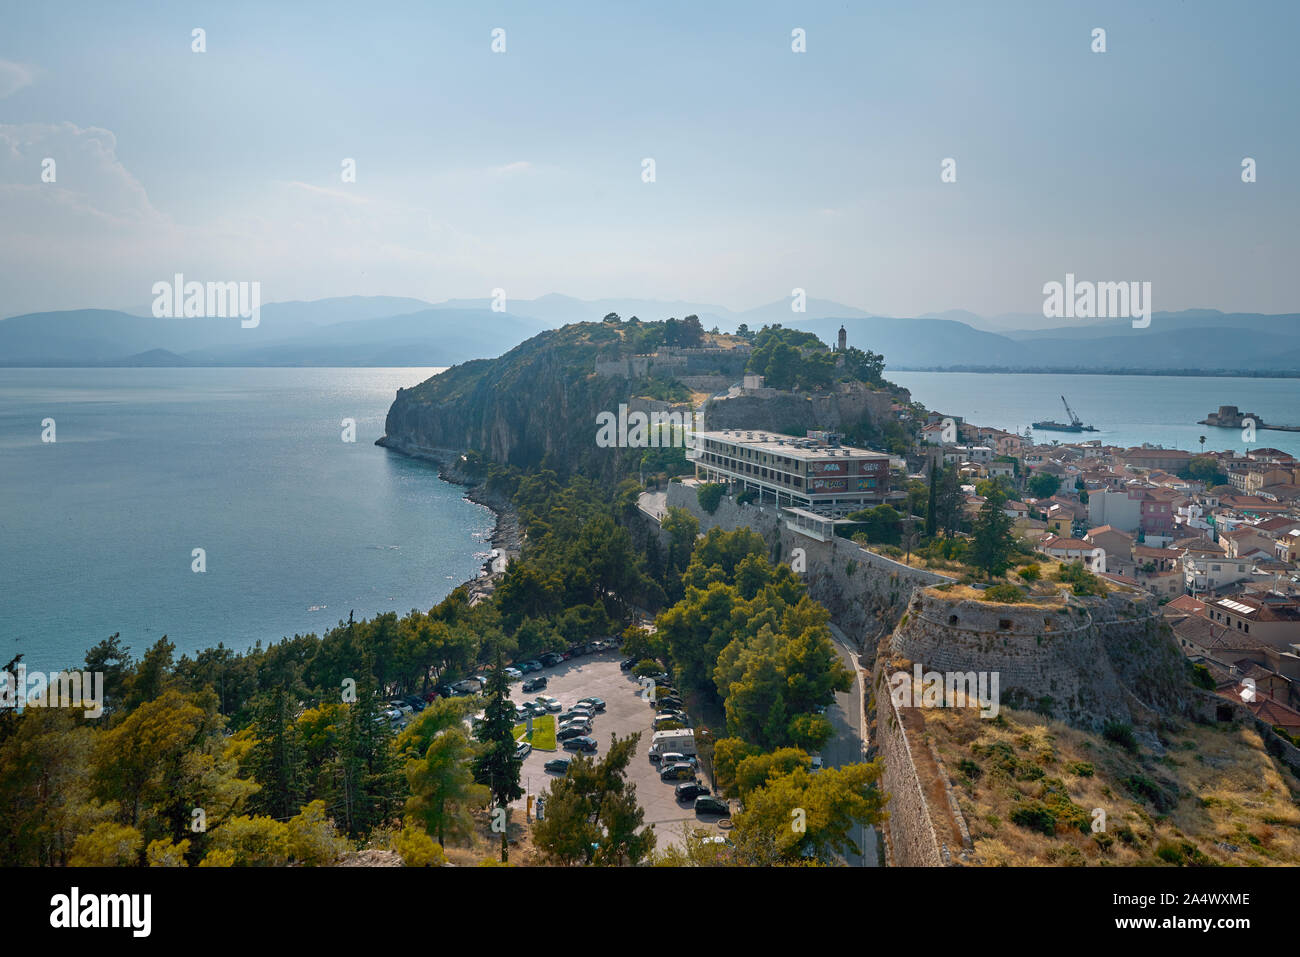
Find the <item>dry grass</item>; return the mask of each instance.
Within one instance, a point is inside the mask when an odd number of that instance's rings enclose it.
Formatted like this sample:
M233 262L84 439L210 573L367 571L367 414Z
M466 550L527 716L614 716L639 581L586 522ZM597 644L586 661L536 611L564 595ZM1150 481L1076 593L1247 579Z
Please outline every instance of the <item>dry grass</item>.
M1031 713L1003 709L997 720L980 719L975 709L944 708L927 710L925 727L944 760L975 845L977 865L1121 865L1173 863L1256 865L1300 864L1300 780L1266 752L1256 731L1235 725L1207 726L1187 724L1163 735L1163 755L1140 746L1136 755L1104 738ZM1053 812L1050 835L1033 827L1027 812L1047 805ZM1096 808L1105 812L1105 832L1094 834L1091 826ZM1012 823L1018 811L1022 823Z
M449 862L458 866L478 866L486 862L500 861L500 835L490 830L490 818L486 811L474 813L475 824L470 841L449 842L443 849ZM543 863L537 850L532 843L530 823L525 821L521 810L516 809L511 811L509 829L509 864L516 866L533 866Z

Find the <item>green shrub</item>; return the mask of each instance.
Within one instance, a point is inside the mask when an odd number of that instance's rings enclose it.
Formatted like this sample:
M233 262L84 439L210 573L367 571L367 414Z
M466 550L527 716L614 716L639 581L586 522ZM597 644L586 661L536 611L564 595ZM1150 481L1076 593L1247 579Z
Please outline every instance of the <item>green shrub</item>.
M697 488L697 500L701 508L708 514L714 514L720 503L725 492L725 485L718 483L704 483Z
M1176 791L1145 775L1136 772L1124 779L1122 783L1132 795L1152 805L1159 814L1166 814L1176 806L1178 797Z
M1018 781L1029 781L1042 779L1045 775L1044 769L1037 765L1027 762L1018 762L1014 778Z
M634 676L639 677L646 677L661 673L663 669L658 662L652 659L647 658L641 660L634 666L633 671Z
M985 599L989 601L1008 603L1017 603L1025 601L1025 595L1019 587L1008 583L1002 583L991 586L984 590Z
M1122 747L1134 755L1138 752L1138 745L1131 725L1123 722L1111 721L1106 723L1103 729L1103 737L1107 740Z
M1214 862L1196 847L1193 843L1186 841L1161 841L1157 847L1156 852L1157 858L1167 863L1177 866L1213 866Z
M1011 822L1019 826L1051 836L1055 834L1056 820L1055 816L1048 807L1038 800L1029 800L1013 810L1010 816Z
M1082 777L1092 777L1095 772L1093 764L1089 762L1074 762L1067 766L1067 771L1072 774Z
M1033 582L1038 581L1041 577L1041 567L1036 562L1019 568L1018 573L1022 579L1028 582Z

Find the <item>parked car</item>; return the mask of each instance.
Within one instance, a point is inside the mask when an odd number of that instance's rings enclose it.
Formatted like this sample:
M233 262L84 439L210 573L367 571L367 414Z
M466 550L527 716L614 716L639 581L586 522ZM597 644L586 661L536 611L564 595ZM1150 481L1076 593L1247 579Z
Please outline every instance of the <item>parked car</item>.
M543 695L536 698L535 702L542 705L547 711L557 713L561 711L562 707L559 701L553 697Z
M547 686L547 678L543 676L537 676L531 678L525 679L521 687L524 692L530 692L545 689Z
M565 740L562 746L567 750L581 751L589 753L597 751L598 747L597 743L593 738L586 736L579 736L571 738Z
M538 659L531 659L518 666L522 671L533 672L542 670L543 665Z
M694 810L696 814L723 815L730 815L729 803L709 795L701 795L695 799Z
M539 656L539 660L543 665L551 667L559 664L564 660L562 655L554 652L546 652Z
M531 752L532 748L531 744L522 741L517 743L516 754L516 758L523 759Z
M525 722L528 718L532 716L532 712L522 705L516 705L515 712L515 720L520 723Z
M404 699L414 710L416 712L422 712L427 706L427 702L423 699L415 695L411 695Z
M666 782L677 780L695 779L696 770L693 765L683 762L668 764L664 764L660 771L661 780Z
M540 717L547 714L546 707L534 701L524 703L523 707L529 711L533 717Z
M503 669L509 680L518 680L523 678L523 672L512 666L508 666Z
M457 692L452 685L444 683L435 687L434 692L437 695L444 698L448 698L456 696Z
M814 754L810 756L811 762L810 767L810 771L815 773L823 770L824 765L822 756L818 754Z
M598 713L606 710L606 704L604 700L597 697L587 697L580 700L576 703L580 706L589 706L593 711Z
M581 708L575 707L563 713L558 717L561 722L572 718L579 717L589 719L593 718L594 714L589 709Z
M570 759L557 758L547 761L544 765L544 771L550 773L566 774L570 764Z
M683 703L679 697L673 696L663 697L658 699L652 703L660 710L667 710L674 711L681 710Z
M668 752L659 756L661 762L663 767L668 767L674 764L688 764L695 768L699 765L696 756L689 756L676 752Z
M593 731L590 722L579 720L575 720L561 724L558 730L576 730L581 734L588 735Z
M620 669L626 671L631 670L637 663L638 659L634 658L627 658L620 661Z
M570 740L586 737L588 729L578 725L561 727L556 734L557 740L566 742Z
M675 797L679 802L692 801L699 796L710 794L710 788L697 781L679 783L675 788Z

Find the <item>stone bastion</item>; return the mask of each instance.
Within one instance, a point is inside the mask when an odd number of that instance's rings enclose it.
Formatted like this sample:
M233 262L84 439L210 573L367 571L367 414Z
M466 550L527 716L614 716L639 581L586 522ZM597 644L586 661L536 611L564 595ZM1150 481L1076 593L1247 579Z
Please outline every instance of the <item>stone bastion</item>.
M916 589L888 644L892 656L937 672L997 672L1001 703L1014 707L1031 707L1080 727L1099 731L1109 720L1141 725L1153 723L1162 714L1183 713L1187 686L1184 661L1166 625L1161 620L1155 598L1142 592L1114 589L1106 596L1077 597L1065 594L1013 604L990 602L970 597L968 591L948 592L943 586Z

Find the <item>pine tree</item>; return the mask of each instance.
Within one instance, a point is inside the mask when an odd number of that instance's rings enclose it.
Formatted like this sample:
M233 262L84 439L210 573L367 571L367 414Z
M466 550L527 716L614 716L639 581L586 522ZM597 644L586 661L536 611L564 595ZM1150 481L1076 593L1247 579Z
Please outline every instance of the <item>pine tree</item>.
M488 700L480 733L483 748L473 764L475 781L488 787L498 808L507 816L509 803L524 795L519 783L522 761L517 755L513 730L515 725L515 707L509 698L508 682L501 654L499 650L485 690ZM508 816L501 829L501 861L505 863L508 859L507 833Z
M373 659L367 639L363 641L361 673L357 681L356 701L351 703L340 737L338 794L333 806L340 807L343 825L351 836L358 836L387 821L405 800L404 776L397 762L392 746L392 731L381 704L373 674ZM349 629L355 624L350 615Z
M987 572L990 579L1001 575L1006 569L1013 545L1013 521L1003 508L1006 497L1000 488L995 488L985 501L974 524L971 557L974 564Z
M928 538L932 538L937 534L936 515L938 492L938 479L939 465L937 460L932 459L930 467L929 488L925 525L925 533Z
M267 815L284 821L298 812L302 802L302 753L290 697L282 686L273 691L269 700L260 707L254 720L255 742L248 763L252 776L262 787L250 801L251 813Z

